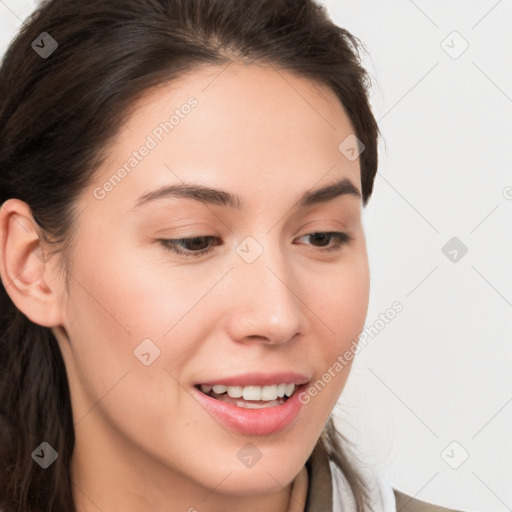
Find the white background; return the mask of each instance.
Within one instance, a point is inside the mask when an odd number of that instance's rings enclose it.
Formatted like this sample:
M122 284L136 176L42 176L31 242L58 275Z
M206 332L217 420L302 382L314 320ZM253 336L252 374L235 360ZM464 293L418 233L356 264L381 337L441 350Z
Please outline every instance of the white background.
M512 1L324 1L336 23L348 29L363 41L370 56L364 60L375 82L372 103L385 141L373 197L365 212L372 284L367 326L371 324L397 300L403 304L403 310L373 338L359 354L337 410L340 428L359 443L388 476L394 486L420 499L468 511L503 512L512 509L512 266L512 69ZM469 250L457 263L449 260L440 249L455 235ZM453 58L465 47L464 38L469 46L458 58Z
M382 326L375 321L398 300L404 308L360 350L336 411L339 428L358 445L361 459L384 473L395 487L419 499L473 512L504 512L512 509L512 378L512 236L512 70L512 0L448 1L405 0L369 1L323 0L335 22L360 38L368 51L363 60L373 79L372 102L382 135L379 170L372 199L364 212L372 281L367 326ZM0 55L37 1L0 0ZM459 249L448 258L441 249L454 236L468 248L464 256Z

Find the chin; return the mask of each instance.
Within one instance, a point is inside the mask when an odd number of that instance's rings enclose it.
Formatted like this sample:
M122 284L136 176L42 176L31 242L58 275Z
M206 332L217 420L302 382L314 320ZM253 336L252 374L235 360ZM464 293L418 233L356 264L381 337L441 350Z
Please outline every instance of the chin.
M264 465L260 459L261 468L254 467L249 469L235 469L224 481L219 487L219 491L229 495L243 497L252 497L263 494L269 494L281 491L286 486L292 482L302 468L302 465L281 467L283 465Z

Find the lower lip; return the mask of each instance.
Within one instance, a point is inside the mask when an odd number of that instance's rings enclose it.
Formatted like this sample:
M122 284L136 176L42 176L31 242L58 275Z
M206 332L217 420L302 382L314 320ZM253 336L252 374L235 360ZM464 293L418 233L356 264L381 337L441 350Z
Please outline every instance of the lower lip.
M234 430L246 435L256 435L265 436L282 431L294 423L303 405L299 400L300 393L307 387L307 383L296 388L294 394L287 401L280 405L258 409L248 409L220 401L203 393L198 389L194 387L193 390L198 400L214 418L227 428Z

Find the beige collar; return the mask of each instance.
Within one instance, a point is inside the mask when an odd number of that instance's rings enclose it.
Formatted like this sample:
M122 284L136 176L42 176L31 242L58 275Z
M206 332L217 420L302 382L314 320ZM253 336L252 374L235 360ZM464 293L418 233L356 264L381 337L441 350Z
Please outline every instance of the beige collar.
M320 438L315 447L306 464L309 480L308 484L306 506L303 512L332 512L333 508L332 496L333 492L331 471L329 463L329 457Z

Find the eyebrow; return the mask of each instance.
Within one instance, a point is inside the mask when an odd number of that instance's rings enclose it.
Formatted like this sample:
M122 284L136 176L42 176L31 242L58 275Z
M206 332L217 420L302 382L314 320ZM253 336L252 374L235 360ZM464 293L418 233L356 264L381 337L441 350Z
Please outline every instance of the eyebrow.
M185 198L195 200L205 204L218 205L239 210L243 209L243 200L236 194L213 188L191 183L183 183L179 184L168 185L144 194L138 198L133 209L139 208L140 206L159 199L171 197L178 198ZM349 195L361 198L361 194L358 188L347 178L344 178L331 184L315 190L310 190L305 192L298 201L297 208L304 208L327 202L339 196Z

